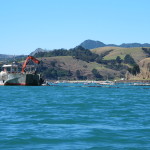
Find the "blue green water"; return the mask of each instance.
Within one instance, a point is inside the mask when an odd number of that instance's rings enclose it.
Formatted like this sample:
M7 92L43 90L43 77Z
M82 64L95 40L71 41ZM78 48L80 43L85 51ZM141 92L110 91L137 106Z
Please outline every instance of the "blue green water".
M129 150L150 150L150 91L149 87L143 87L123 85L117 85L117 88L99 87L90 87L82 86L84 87L73 86L69 87L57 86L25 87L23 86L0 86L0 149L3 150L74 150L116 150L120 149Z

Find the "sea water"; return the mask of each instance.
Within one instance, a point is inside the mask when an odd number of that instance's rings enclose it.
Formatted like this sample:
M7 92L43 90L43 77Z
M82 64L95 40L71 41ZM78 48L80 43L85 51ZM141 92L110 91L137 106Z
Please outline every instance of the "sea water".
M74 86L41 86L37 87L29 86L0 86L0 149L3 150L87 150L118 150L122 149L127 150L150 150L150 87L134 86L119 84L121 85L109 86Z

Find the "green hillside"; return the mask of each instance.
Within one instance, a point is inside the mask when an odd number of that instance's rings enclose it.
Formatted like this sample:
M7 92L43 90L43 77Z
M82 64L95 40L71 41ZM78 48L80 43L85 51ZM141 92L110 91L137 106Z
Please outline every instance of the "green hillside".
M44 51L36 53L35 53L34 57L38 58L41 62L39 68L38 68L40 72L41 72L45 79L54 80L104 80L108 79L110 80L114 80L122 78L126 78L126 76L127 72L131 74L129 77L135 76L141 72L142 72L148 76L145 77L149 76L149 73L144 71L145 70L150 70L149 65L150 67L149 63L143 63L142 65L138 62L140 62L146 58L150 57L150 48L132 48L110 47L105 47L88 50L89 49L84 49L84 48L80 46L72 49L67 50L65 49L58 49L51 51ZM22 59L18 58L18 61L22 62ZM141 73L140 77L141 79L142 75ZM145 68L143 66L146 64Z
M43 74L46 78L55 79L88 79L106 80L108 78L110 79L125 78L126 74L128 71L132 74L135 75L139 73L140 69L138 63L145 58L149 57L150 55L150 48L132 48L110 47L105 47L93 49L91 50L85 49L82 47L76 47L76 48L68 50L63 49L46 52L41 52L36 54L35 57L41 58L43 63Z
M129 48L113 47L101 47L103 48L98 48L90 50L92 51L92 52L100 55L101 54L108 52L108 54L102 59L107 60L117 59L115 58L118 56L120 56L122 60L123 58L124 60L125 55L129 54L130 55L132 56L137 63L143 59L147 57L147 54L141 49L143 48Z
M112 79L116 78L120 78L120 76L122 76L120 71L118 71L108 68L103 64L101 64L94 62L88 62L76 59L71 56L58 56L56 57L43 57L39 59L43 62L43 67L50 68L57 68L65 70L67 70L71 71L72 75L72 76L68 78L73 79L77 79L76 76L76 71L79 70L81 75L82 76L86 76L88 80L90 80L94 79L94 77L92 71L94 69L98 70L98 72L104 77L102 78L106 80L107 78ZM68 77L63 77L60 79L65 79ZM53 64L52 66L52 62Z

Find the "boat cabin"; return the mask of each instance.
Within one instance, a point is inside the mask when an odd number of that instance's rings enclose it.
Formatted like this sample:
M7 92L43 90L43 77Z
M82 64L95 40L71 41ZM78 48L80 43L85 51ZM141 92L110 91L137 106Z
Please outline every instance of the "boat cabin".
M11 73L18 73L18 65L13 63L14 64L4 65L2 67L4 72Z

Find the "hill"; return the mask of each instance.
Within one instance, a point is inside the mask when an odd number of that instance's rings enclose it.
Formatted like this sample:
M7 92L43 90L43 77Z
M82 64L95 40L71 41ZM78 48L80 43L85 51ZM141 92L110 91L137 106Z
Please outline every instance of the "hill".
M41 67L42 69L43 74L46 78L53 79L78 79L83 80L87 79L102 80L110 79L125 78L126 73L128 70L131 74L135 75L139 73L139 67L138 65L140 61L148 57L150 57L150 48L133 48L111 47L103 47L89 50L84 48L80 46L68 50L64 49L61 49L50 51L34 53L36 54L34 56L40 59L42 58L43 66Z
M126 76L126 72L130 72L131 76L139 74L140 70L142 71L141 64L140 66L139 62L146 58L150 57L150 48L132 48L110 47L103 47L90 50L85 49L81 47L76 47L76 48L68 50L63 49L46 52L41 52L35 55L35 57L43 58L42 59L44 65L43 68L45 68L42 73L48 78L54 78L56 77L60 79L91 79L103 80L110 79L125 78ZM55 74L52 76L48 76L52 74Z
M102 47L107 46L105 44L99 41L87 40L86 40L79 45L80 46L81 46L86 49L91 49L99 47Z
M139 62L140 71L141 72L136 75L131 75L128 71L127 75L126 75L128 80L150 80L150 58L146 58L144 59Z
M55 71L59 70L64 71L70 71L72 75L69 78L69 79L74 80L74 79L78 79L77 74L77 69L80 73L80 75L81 79L85 79L92 80L94 79L94 74L93 76L92 70L95 69L98 71L101 76L103 76L103 80L106 80L107 78L112 79L116 78L120 78L121 75L122 77L122 72L111 69L106 67L105 65L96 63L97 62L88 62L81 60L76 59L71 56L59 56L55 57L44 57L40 59L43 63L43 68L46 68L43 71L46 77L45 71L49 68L53 69L49 71ZM66 76L59 76L59 79L68 79L68 77Z
M141 47L150 47L150 44L148 43L140 44L142 43L124 43L120 45L112 44L106 44L102 42L98 41L90 40L86 40L79 45L80 46L81 46L85 48L86 49L94 49L95 48L108 46L111 47L121 47L126 48Z
M15 57L13 55L0 54L0 61L2 61Z
M46 50L44 50L41 48L37 48L37 49L29 54L31 56L33 56L37 53L42 52L46 52Z
M146 75L150 74L146 71L149 69L150 63L148 63L150 55L150 47L134 47L128 48L120 47L113 45L109 46L101 47L89 50L82 47L83 46L78 46L69 50L65 49L56 49L51 51L47 51L39 48L34 51L31 55L41 60L41 64L39 68L43 75L47 79L56 80L60 79L73 80L75 79L80 80L103 80L110 79L112 80L126 77L128 71L128 79L137 78L141 79L150 78ZM14 57L10 55L11 56L0 55L4 60L14 61ZM15 56L15 59L21 62L27 56L21 55L23 56ZM104 43L97 42L97 46L98 45L104 46Z
M139 47L133 48L129 48L113 47L103 47L94 49L90 50L94 53L95 53L100 55L105 53L106 54L103 59L105 60L109 60L116 59L117 56L120 56L122 60L123 58L124 60L124 57L128 54L132 56L137 63L143 59L148 57L148 54L143 50L144 49L140 47L138 48Z

